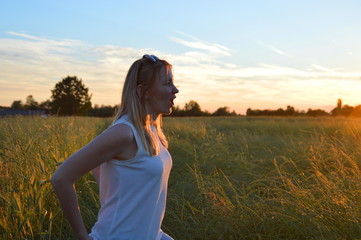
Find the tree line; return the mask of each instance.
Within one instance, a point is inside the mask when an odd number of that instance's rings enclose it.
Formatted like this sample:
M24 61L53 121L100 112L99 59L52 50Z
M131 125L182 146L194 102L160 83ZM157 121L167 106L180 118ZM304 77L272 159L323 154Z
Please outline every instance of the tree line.
M323 110L319 109L308 109L306 113L306 111L300 111L296 110L293 106L288 105L286 109L280 108L273 110L268 109L264 110L255 109L255 110L248 108L246 114L248 116L285 116L283 117L290 116L307 116L316 117L325 116L329 116L330 114Z
M344 105L342 104L342 100L338 99L336 107L329 112L321 109L310 109L310 108L306 111L300 111L289 105L286 109L279 108L275 110L270 110L268 109L264 110L254 109L248 108L246 114L248 116L303 116L316 117L331 116L335 117L339 116L348 117L361 117L361 105L354 106Z
M92 108L91 99L92 95L89 93L89 89L85 86L82 80L76 76L67 76L57 83L55 85L53 90L51 90L51 98L38 104L33 95L28 95L24 104L21 100L14 100L10 107L0 107L0 110L18 110L41 111L45 114L49 114L61 116L84 116L107 117L113 117L118 106L100 105L95 104ZM229 107L220 107L215 112L211 113L207 111L202 111L200 105L195 101L192 100L188 103L186 103L183 109L178 106L174 107L172 114L172 116L238 116L234 111L230 111Z
M83 81L76 76L67 76L57 83L55 85L53 90L51 90L51 98L40 103L37 102L32 95L27 96L25 103L20 100L14 100L10 107L0 107L0 110L30 110L28 111L42 110L45 114L49 114L61 116L84 116L107 117L113 117L118 105L113 106L107 105L99 105L95 104L92 108L91 99L92 95L89 93L89 89L84 85ZM247 108L246 116L281 116L285 117L290 116L310 116L312 117L327 116L361 117L361 104L354 107L347 105L342 105L342 100L338 98L337 106L333 109L329 113L321 109L309 109L306 111L300 111L291 106L287 106L286 109L280 108L273 110L267 109L263 110ZM191 100L181 108L178 106L174 107L171 116L183 117L188 116L240 116L235 111L231 111L229 107L225 106L219 108L213 112L203 111L198 102Z
M192 100L191 101L185 104L183 109L178 106L174 107L172 111L172 116L182 117L187 116L238 116L238 115L233 109L232 113L229 108L230 107L224 106L226 107L220 107L212 113L211 113L207 111L202 111L200 106L196 101Z

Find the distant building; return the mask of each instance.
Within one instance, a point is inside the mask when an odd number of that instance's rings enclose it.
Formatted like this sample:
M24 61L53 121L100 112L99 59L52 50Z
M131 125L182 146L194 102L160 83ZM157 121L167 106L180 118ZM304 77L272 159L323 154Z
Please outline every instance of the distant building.
M0 117L11 116L18 116L16 115L25 116L37 116L46 115L46 111L44 110L22 110L4 109L0 109Z

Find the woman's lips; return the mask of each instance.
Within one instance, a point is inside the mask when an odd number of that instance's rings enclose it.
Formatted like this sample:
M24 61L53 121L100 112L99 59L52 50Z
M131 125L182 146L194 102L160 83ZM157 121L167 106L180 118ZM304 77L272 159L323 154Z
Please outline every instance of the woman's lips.
M172 107L174 107L174 99L177 97L173 97L170 101Z

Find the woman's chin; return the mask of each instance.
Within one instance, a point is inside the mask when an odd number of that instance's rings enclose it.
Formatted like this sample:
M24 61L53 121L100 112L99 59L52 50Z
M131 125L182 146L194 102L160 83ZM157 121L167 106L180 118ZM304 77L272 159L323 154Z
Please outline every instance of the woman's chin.
M172 108L169 108L168 111L163 112L163 115L170 115L172 112Z

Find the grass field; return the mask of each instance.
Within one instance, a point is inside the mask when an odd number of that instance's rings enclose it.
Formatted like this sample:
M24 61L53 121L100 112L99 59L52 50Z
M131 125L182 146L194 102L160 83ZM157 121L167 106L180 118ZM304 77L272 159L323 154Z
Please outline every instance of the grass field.
M173 157L173 168L170 179L166 214L162 229L177 240L208 239L361 239L361 119L313 118L164 118L164 129L170 144L170 151ZM17 118L0 118L0 239L73 239L73 235L69 226L62 214L59 205L48 180L59 164L107 127L111 120L92 118ZM91 175L86 175L79 180L76 185L81 210L88 229L94 224L99 206L96 184Z

